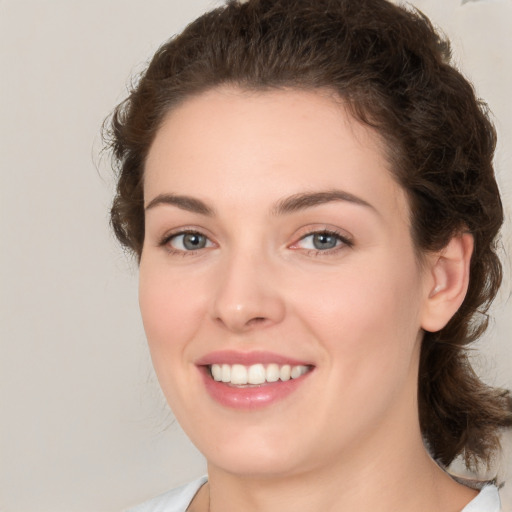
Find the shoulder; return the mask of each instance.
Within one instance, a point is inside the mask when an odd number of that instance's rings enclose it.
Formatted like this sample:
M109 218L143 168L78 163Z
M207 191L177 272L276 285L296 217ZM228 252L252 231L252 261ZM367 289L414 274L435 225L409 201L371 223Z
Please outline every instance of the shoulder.
M464 508L462 512L499 512L501 509L500 499L497 487L493 485L485 485L478 495Z
M207 481L207 477L205 476L200 478L182 486L174 489L130 509L126 512L185 512L193 498L201 486Z

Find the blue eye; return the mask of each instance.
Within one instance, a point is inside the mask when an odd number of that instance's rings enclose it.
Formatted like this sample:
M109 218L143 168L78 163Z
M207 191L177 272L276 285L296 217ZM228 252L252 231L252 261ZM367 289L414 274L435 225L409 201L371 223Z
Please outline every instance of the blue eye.
M339 238L331 234L325 233L315 233L312 237L312 243L315 249L320 250L324 250L331 249L337 246L340 242Z
M296 246L302 249L318 251L327 251L336 249L342 246L351 246L352 244L349 240L335 232L327 231L320 231L318 232L310 233L302 238L297 242Z
M198 232L186 232L175 234L168 238L167 243L174 249L178 251L185 251L183 252L199 250L213 245L211 241L204 235Z

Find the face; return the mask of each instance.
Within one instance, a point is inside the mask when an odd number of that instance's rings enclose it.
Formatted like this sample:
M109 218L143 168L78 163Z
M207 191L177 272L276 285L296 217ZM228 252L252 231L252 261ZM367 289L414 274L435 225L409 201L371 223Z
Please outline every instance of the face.
M213 467L240 474L263 475L291 474L353 459L357 450L384 454L417 433L416 384L422 315L429 284L427 273L416 259L410 233L409 212L405 194L392 177L378 136L350 117L339 100L325 92L287 90L255 93L223 88L189 99L167 116L149 152L145 173L146 234L140 265L140 305L153 362L166 398L183 428Z

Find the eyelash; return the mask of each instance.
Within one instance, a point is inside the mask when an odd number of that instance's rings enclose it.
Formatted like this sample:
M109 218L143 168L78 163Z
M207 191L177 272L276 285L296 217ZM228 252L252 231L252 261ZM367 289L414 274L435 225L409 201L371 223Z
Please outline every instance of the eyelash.
M299 250L298 244L308 238L317 235L325 235L328 237L334 237L339 242L335 247L328 249L303 249L307 256L331 256L346 248L350 248L354 246L354 242L336 230L328 229L312 230L301 236L298 240L288 247L294 250ZM166 235L161 240L158 245L165 248L169 254L174 255L188 256L195 255L203 249L208 248L207 246L194 250L185 250L173 248L170 242L174 239L188 234L201 236L205 238L207 244L209 243L210 247L214 245L208 236L196 230L191 229L189 230L184 230Z
M336 238L339 244L332 248L323 250L319 249L306 249L306 255L311 256L334 256L342 250L353 247L354 244L352 240L343 235L338 231L330 229L322 229L318 230L314 230L307 233L302 236L289 247L296 250L301 248L295 247L301 242L308 238L317 235L324 235Z
M188 256L195 255L203 249L209 246L204 247L194 250L183 250L174 248L170 243L173 239L189 234L193 235L197 235L205 238L207 243L213 244L208 236L204 234L197 230L190 229L187 229L165 235L158 244L160 247L164 247L168 252L169 254L174 255Z

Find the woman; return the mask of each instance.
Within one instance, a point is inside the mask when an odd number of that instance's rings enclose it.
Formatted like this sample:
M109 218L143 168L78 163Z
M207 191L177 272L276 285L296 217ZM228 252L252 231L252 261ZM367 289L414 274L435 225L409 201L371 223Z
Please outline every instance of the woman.
M117 107L111 121L112 149L119 165L118 189L112 210L112 223L119 240L137 255L140 263L140 306L154 365L165 396L182 427L208 460L208 477L142 505L137 511L358 511L498 511L497 489L489 484L480 493L450 477L444 469L460 454L470 467L488 463L499 448L499 430L512 424L509 392L485 386L473 372L464 349L486 329L485 314L501 282L501 267L494 249L503 214L492 165L496 133L468 82L449 63L449 45L437 35L425 17L380 0L251 0L241 3L234 1L197 19L184 32L161 47L127 100Z

